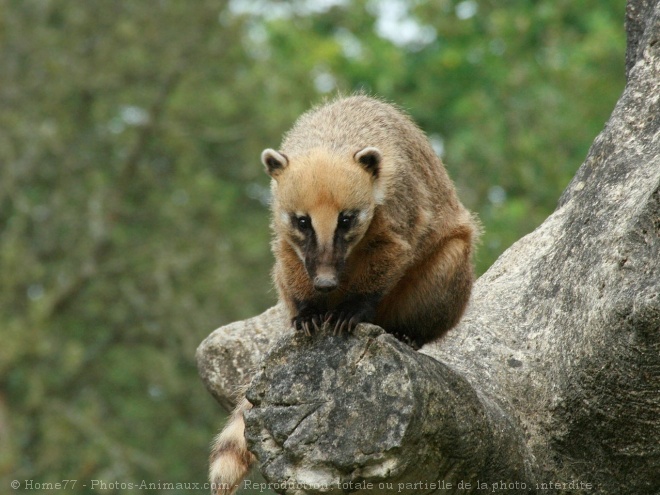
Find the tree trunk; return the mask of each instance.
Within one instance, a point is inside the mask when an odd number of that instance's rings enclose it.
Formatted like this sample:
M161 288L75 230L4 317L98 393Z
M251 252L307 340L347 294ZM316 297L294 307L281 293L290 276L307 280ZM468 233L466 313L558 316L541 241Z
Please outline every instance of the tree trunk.
M626 57L627 85L603 132L596 138L585 161L561 198L557 210L536 230L516 243L477 281L469 307L461 323L443 339L416 352L373 325L361 325L353 336L318 335L311 338L293 334L280 305L254 318L218 329L198 347L199 370L209 390L225 406L231 405L236 386L252 380L247 396L254 406L246 415L246 435L266 479L279 485L279 493L563 493L583 490L611 494L660 494L660 1L630 0L627 10L628 51Z

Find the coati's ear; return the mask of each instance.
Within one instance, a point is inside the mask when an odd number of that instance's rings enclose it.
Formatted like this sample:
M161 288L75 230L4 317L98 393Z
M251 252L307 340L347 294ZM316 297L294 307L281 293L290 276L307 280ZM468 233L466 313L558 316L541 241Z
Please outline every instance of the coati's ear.
M265 149L261 155L261 160L266 169L266 172L272 177L276 177L288 164L288 158L283 154L279 152L272 149Z
M372 174L374 178L377 178L379 174L382 157L381 153L376 147L367 147L355 153L354 158L366 171Z

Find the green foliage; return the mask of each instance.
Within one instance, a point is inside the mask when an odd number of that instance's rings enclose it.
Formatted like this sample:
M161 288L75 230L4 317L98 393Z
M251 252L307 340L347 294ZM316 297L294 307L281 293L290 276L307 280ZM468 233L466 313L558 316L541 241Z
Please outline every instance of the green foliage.
M276 301L269 278L268 181L257 160L262 147L275 147L296 116L327 95L363 89L404 106L437 144L466 204L479 214L485 228L477 269L482 273L508 245L536 227L549 214L607 118L623 86L624 6L620 1L556 2L348 1L321 8L314 2L77 2L0 0L0 322L0 485L4 491L12 479L51 482L63 479L81 479L74 492L95 493L83 480L204 482L207 446L222 416L196 375L194 349L213 328L260 312Z

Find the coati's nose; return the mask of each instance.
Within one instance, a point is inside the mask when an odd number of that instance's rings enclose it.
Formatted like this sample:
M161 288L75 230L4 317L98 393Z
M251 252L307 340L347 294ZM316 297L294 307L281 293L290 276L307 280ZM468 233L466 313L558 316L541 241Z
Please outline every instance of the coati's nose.
M335 276L325 276L317 275L314 279L314 286L315 290L323 292L329 292L337 288L337 280Z

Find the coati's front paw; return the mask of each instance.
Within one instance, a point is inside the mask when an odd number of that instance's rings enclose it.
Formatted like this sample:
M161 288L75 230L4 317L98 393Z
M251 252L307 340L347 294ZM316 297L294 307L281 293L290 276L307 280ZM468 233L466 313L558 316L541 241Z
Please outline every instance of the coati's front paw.
M309 308L302 311L292 319L292 324L295 330L304 332L307 336L311 336L314 332L318 333L328 322L326 315L321 314L314 308Z
M334 335L339 334L345 331L352 332L359 323L368 322L372 322L375 315L375 310L372 306L359 301L346 301L338 306L336 309L328 313L327 320Z
M333 335L337 335L342 333L345 331L352 332L359 323L363 322L363 319L357 315L346 312L338 311L333 311L329 313L328 318Z

